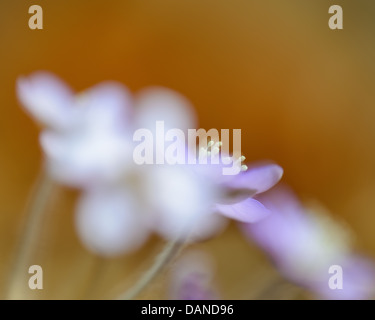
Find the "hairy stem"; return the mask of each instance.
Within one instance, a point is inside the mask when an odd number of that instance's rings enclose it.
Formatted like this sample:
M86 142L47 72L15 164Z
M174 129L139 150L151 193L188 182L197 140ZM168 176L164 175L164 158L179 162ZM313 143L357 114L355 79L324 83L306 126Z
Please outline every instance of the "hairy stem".
M17 246L11 267L10 274L6 288L6 299L19 299L20 289L26 285L20 282L25 280L28 273L29 264L30 262L38 242L38 237L44 216L49 197L53 188L53 183L43 167L36 181L26 207L26 214L22 233Z
M167 265L182 249L185 245L185 241L178 239L167 243L164 248L161 252L156 258L153 264L141 277L136 284L124 293L120 295L117 299L120 300L129 300L133 299L139 295L147 285L153 281L156 277Z

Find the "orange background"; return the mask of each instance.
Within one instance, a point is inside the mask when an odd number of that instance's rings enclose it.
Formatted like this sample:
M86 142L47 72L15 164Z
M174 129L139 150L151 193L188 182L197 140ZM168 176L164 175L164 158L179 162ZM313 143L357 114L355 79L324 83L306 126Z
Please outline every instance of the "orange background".
M25 203L42 159L37 137L38 129L17 103L15 95L15 81L18 76L42 69L54 72L79 91L103 80L111 79L121 81L134 91L149 85L161 85L177 90L189 98L195 104L202 128L242 128L242 149L248 160L273 159L285 168L284 181L288 183L302 196L313 197L322 203L336 216L347 222L357 235L359 247L375 257L374 211L375 207L375 126L375 43L375 4L367 0L335 1L344 8L344 30L333 31L328 28L328 2L323 0L287 0L283 1L217 0L83 1L63 0L13 1L0 1L0 106L2 113L0 120L0 274L3 284L9 273L10 257L19 234ZM43 233L37 262L44 267L46 289L33 293L26 287L21 289L22 297L41 298L80 298L84 296L111 298L136 279L138 273L149 264L160 243L156 238L136 254L101 264L82 248L73 230L73 211L74 195L61 189L51 205L51 213ZM269 268L262 254L244 240L233 225L225 234L195 247L207 249L218 260L217 280L225 298L246 298L258 271ZM28 8L33 4L39 4L44 10L44 30L28 29ZM159 279L142 297L164 297L165 283ZM93 278L97 279L90 290L86 288Z

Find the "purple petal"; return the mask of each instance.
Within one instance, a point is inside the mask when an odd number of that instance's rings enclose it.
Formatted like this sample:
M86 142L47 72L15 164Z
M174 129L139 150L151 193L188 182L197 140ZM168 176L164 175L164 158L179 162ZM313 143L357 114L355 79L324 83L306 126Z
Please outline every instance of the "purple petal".
M342 267L343 275L343 285L342 289L331 290L328 285L329 278L333 275L325 272L323 279L320 283L311 283L311 289L313 290L321 297L325 299L338 300L363 300L372 298L375 292L374 288L375 280L375 270L373 262L364 257L352 254L347 257L342 261L338 261L338 265Z
M309 221L308 217L304 213L305 211L292 191L286 186L279 185L271 190L256 197L260 201L274 214L256 224L244 224L240 227L244 233L249 239L253 240L275 260L281 263L288 257L300 247L303 242L309 242L311 237L314 237L313 225Z
M283 169L279 166L275 164L270 164L266 165L258 166L250 168L246 171L232 177L234 178L225 183L227 187L235 189L248 189L252 191L255 190L257 194L265 191L269 189L275 185L281 178L283 174Z
M253 223L258 221L266 217L270 214L270 211L266 208L258 201L249 197L248 199L238 203L230 205L216 204L216 208L219 213L223 214L223 215L241 222L249 223Z
M72 115L73 95L72 90L59 79L52 74L45 72L37 72L28 77L20 77L17 81L17 95L24 108L38 121L47 126L57 129L63 129L70 125Z
M297 217L303 217L305 210L297 196L291 188L283 183L279 183L279 184L270 190L262 194L256 195L256 199L263 203L267 208L280 214L287 217L293 214L294 220Z

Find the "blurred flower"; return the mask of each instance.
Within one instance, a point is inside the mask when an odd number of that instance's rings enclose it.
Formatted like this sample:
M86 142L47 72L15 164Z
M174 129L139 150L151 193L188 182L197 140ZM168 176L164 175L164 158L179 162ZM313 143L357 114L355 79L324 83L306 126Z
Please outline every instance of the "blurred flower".
M282 273L290 280L313 291L323 298L332 299L360 299L369 298L373 291L375 276L373 265L370 261L353 253L350 246L350 239L348 231L333 221L326 215L322 215L315 212L310 212L302 206L291 191L285 187L278 187L258 197L272 212L270 216L255 224L244 224L243 229L246 235L257 242L270 256ZM328 270L334 265L341 266L343 271L343 289L329 289L329 279L332 275Z
M204 251L189 251L182 256L175 264L171 275L169 293L170 298L174 300L216 300L220 298L217 290L215 287L213 278L215 273L213 261L211 259Z
M127 176L123 175L121 181L107 190L108 186L98 188L92 192L88 190L79 202L76 223L79 235L88 248L102 255L112 255L130 251L138 247L138 243L146 239L148 234L153 231L167 239L174 239L178 238L193 241L209 238L221 231L226 225L226 217L248 222L254 222L268 215L269 211L258 201L250 198L253 195L264 191L276 184L282 176L282 170L279 166L272 164L261 166L256 166L236 176L224 177L216 165L205 164L199 165L171 165L152 165L134 166ZM148 129L155 135L156 121L163 121L166 131L172 128L180 128L185 134L189 128L195 128L195 117L191 106L186 99L174 91L162 88L149 88L141 92L134 100L135 106L131 123L134 130L141 128ZM131 222L138 221L139 233L144 236L131 239L131 232L126 244L123 240L112 243L108 237L100 237L99 229L104 228L100 219L92 220L91 207L103 208L94 211L106 220L106 210L110 210L112 199L111 192L123 194L132 193L125 198L132 198L137 204ZM127 233L126 219L118 221L113 232L108 230L108 234L114 234L122 227L122 233ZM119 201L116 209L124 216L129 216L129 205L123 201L122 209ZM154 151L167 146L154 145ZM90 205L91 198L95 205ZM103 196L99 195L103 191Z
M242 165L242 171L236 175L224 175L222 169L225 164L220 160L207 163L198 163L194 165L178 166L162 166L149 175L156 182L148 184L159 186L157 193L152 187L150 191L156 207L162 206L162 210L159 211L158 220L164 222L157 225L163 234L170 238L175 238L179 234L188 236L193 240L208 238L222 230L226 224L223 217L230 218L242 222L253 223L266 217L270 212L262 203L252 197L265 191L272 187L281 179L283 172L282 168L276 164L268 163L254 164L249 167ZM191 190L196 190L196 201L187 201L186 208L178 210L188 192L181 188L190 185L184 181L178 182L178 177L186 176L192 186ZM210 151L220 147L220 143L209 142L206 150L200 150L198 157L207 156ZM221 153L216 150L215 157L228 157ZM244 156L236 162L241 166ZM186 213L182 215L175 214L177 211ZM188 149L187 157L191 156ZM175 207L169 207L174 202ZM171 201L171 197L176 201Z
M215 190L210 188L210 184L192 171L188 165L137 165L133 163L130 170L125 171L116 182L111 184L92 185L85 189L83 195L78 203L76 225L79 236L87 248L101 255L116 255L134 250L147 239L148 235L153 231L168 239L184 238L191 234L196 239L198 235L208 237L225 226L225 219L212 214L208 216L207 211L212 202ZM195 126L194 114L190 105L185 98L174 91L162 88L149 88L141 92L134 100L134 110L130 123L133 132L139 128L147 129L155 134L155 125L157 121L163 121L166 129L173 128L178 128L184 131ZM105 221L109 216L113 217L113 223L106 224ZM156 151L159 145L153 145Z
M102 83L78 95L73 95L71 89L53 75L46 72L37 72L26 78L19 78L17 85L18 96L23 106L34 118L45 126L40 137L40 141L47 158L47 168L52 178L67 185L77 187L86 187L90 185L114 180L123 174L123 171L128 169L132 163L131 152L132 148L129 131L127 127L130 112L131 100L126 88L117 83L111 82Z
M226 216L242 222L255 222L269 214L269 210L252 197L267 190L279 181L283 172L279 166L271 164L249 168L242 164L243 156L235 163L244 171L234 176L225 176L222 172L222 165L211 164L145 165L136 165L133 158L133 133L140 128L148 130L154 138L151 142L155 154L166 149L164 133L170 129L180 129L185 135L174 142L186 145L187 130L196 127L196 121L192 106L183 96L169 89L155 87L143 90L133 99L124 86L114 82L104 82L77 95L56 77L46 72L37 72L29 77L19 79L17 85L18 96L25 109L44 126L40 139L42 147L46 155L49 174L57 181L70 186L82 188L83 194L77 204L76 227L80 238L88 249L102 255L114 255L135 250L147 239L150 232L155 231L167 239L180 238L194 240L204 239L213 236L226 226ZM221 157L219 145L210 142L205 150L200 150L198 157L205 157L212 151L217 157ZM163 124L163 133L158 132L156 125L161 120Z

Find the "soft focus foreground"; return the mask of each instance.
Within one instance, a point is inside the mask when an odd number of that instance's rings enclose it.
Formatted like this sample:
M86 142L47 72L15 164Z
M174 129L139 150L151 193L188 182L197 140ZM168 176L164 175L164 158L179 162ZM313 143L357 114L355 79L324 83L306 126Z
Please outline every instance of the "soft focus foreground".
M2 59L2 104L4 112L1 122L2 151L0 160L1 184L1 270L4 284L9 272L10 258L19 235L26 199L40 166L41 156L37 142L37 129L21 110L15 98L15 81L18 76L40 69L52 70L68 81L78 91L105 79L119 80L135 91L150 85L162 85L176 90L189 98L197 110L201 128L242 128L242 149L248 160L273 159L285 169L284 181L289 184L301 195L317 200L348 223L358 236L358 244L372 256L375 252L375 239L372 231L374 198L373 104L373 56L375 48L371 44L374 6L364 1L353 3L341 1L346 13L344 33L332 33L327 26L327 3L322 1L302 5L296 1L276 2L209 2L205 3L182 1L177 4L171 1L162 6L156 1L145 4L134 2L111 1L105 6L100 2L39 3L46 11L44 32L34 33L27 28L27 4L7 2L0 4L2 15L1 23ZM81 246L74 228L75 194L65 190L57 190L51 203L48 217L45 221L34 263L41 265L45 271L44 289L33 293L27 286L19 288L20 298L112 298L133 282L151 262L159 249L160 241L154 237L136 253L104 262L90 254ZM209 241L194 245L212 253L218 266L215 274L222 298L255 298L257 289L268 285L259 283L259 279L271 279L276 273L262 253L246 242L236 226L231 226L225 233ZM167 280L161 277L140 297L157 298L167 297ZM283 298L292 290L271 290L276 298ZM305 292L292 292L288 298L309 297Z

